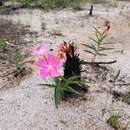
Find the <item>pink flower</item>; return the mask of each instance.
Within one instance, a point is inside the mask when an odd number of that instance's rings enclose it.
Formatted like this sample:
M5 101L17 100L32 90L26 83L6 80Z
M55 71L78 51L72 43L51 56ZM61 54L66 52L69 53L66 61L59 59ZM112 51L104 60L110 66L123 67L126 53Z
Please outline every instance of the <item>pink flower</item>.
M32 55L37 56L44 56L48 54L48 45L46 44L43 45L37 48L32 50Z
M40 69L40 76L44 79L51 77L56 77L61 76L61 73L59 72L61 67L63 66L62 62L58 60L55 56L49 53L48 54L47 59L40 59L40 60L36 62L36 64Z

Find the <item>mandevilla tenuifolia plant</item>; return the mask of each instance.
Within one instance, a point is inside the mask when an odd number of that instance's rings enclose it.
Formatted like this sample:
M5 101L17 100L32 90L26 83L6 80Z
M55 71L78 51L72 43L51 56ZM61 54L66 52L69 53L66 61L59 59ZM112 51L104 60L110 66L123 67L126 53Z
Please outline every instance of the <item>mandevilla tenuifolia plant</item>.
M103 32L99 31L97 28L93 28L95 29L95 38L89 37L93 42L93 43L89 45L85 44L83 44L86 48L84 51L89 53L93 55L93 61L95 61L96 57L99 56L107 56L107 54L103 52L106 51L113 49L114 48L111 48L105 47L105 42L104 41L107 36L108 33L110 29L110 24L107 24L105 29Z
M37 60L35 63L36 67L37 65L40 71L40 77L44 80L49 78L53 79L53 80L52 84L46 84L47 86L55 88L54 89L54 93L55 105L57 109L60 104L61 100L65 95L66 92L73 94L77 94L80 95L80 94L75 88L74 90L74 86L80 86L83 82L80 77L81 75L81 62L79 59L78 55L74 54L74 47L69 44L65 42L63 42L60 46L58 50L58 54L56 55L53 54L52 51L49 51L50 49L47 44L44 44L37 48L32 50L32 55L33 55L39 58ZM73 61L73 62L71 61L72 59ZM60 71L63 70L63 72ZM69 59L69 64L68 62ZM72 66L77 66L75 67ZM70 68L73 67L72 69Z

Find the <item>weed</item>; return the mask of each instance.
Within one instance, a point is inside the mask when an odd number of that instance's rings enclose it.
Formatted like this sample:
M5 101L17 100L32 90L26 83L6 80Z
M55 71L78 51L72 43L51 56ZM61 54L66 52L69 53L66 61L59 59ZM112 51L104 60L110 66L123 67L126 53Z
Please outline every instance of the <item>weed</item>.
M20 73L22 69L22 67L20 63L22 61L22 57L21 53L17 50L11 55L11 63L15 65L17 74L21 74Z
M55 81L51 84L46 84L46 85L54 88L54 96L56 108L60 105L61 100L63 97L65 98L73 96L78 94L79 95L83 95L78 91L85 91L88 89L81 86L83 85L85 81L81 78L82 67L82 63L83 61L79 59L79 54L76 53L76 48L74 44L75 43L68 43L64 41L59 48L58 55L56 56L52 54L50 54L49 50L45 45L40 48L36 49L33 50L33 54L37 56L43 56L43 59L38 60L36 63L36 64L40 69L40 74L43 79L49 78L49 77L53 78L53 81ZM60 70L62 66L63 68L63 75L59 72L59 68ZM39 53L40 51L40 55Z
M118 126L120 117L119 113L117 114L118 113L114 114L111 116L110 117L107 121L107 122L110 126L116 130L118 130Z
M107 56L107 54L103 52L105 51L113 49L114 48L108 48L104 47L105 45L104 41L107 36L107 31L108 33L109 28L105 30L102 32L100 32L97 28L93 28L95 29L95 34L96 38L94 38L90 37L90 39L95 43L93 43L89 45L83 44L86 48L84 51L89 53L93 55L93 61L95 61L96 57L99 56Z
M60 104L61 99L64 97L64 93L67 92L68 92L75 95L75 94L82 95L80 93L72 88L71 85L76 85L74 84L80 85L84 82L83 81L78 79L77 76L73 76L71 77L70 77L67 79L63 77L55 78L54 80L54 84L52 85L51 86L55 88L54 96L55 98L55 104L57 108L58 108L58 107Z

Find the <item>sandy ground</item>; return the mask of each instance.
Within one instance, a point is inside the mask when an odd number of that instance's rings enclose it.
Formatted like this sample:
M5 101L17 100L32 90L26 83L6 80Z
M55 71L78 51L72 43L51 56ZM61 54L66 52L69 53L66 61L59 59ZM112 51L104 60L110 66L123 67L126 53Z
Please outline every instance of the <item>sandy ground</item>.
M80 57L90 62L91 58L91 55L87 54L82 51L84 48L81 43L89 44L92 41L87 37L95 35L94 34L93 26L100 28L103 28L105 20L109 20L111 23L111 31L107 40L115 49L109 52L107 57L99 57L95 60L100 61L106 61L115 60L119 61L115 64L107 66L111 72L106 76L107 80L102 80L103 76L96 79L96 84L90 84L89 93L85 95L87 96L87 100L73 99L67 102L63 101L59 109L57 110L54 104L53 95L54 91L46 86L39 86L38 84L46 82L39 78L38 73L35 69L33 75L27 79L20 83L20 85L16 87L11 86L10 89L0 91L0 130L113 130L106 122L109 116L109 112L102 118L102 110L107 103L107 107L106 109L110 111L110 115L114 112L119 112L121 116L120 123L122 127L129 121L130 113L130 106L120 101L113 101L112 95L103 89L109 90L110 89L117 90L123 92L129 91L129 86L121 85L123 86L113 86L109 83L109 79L119 71L117 70L122 70L119 79L123 79L126 83L130 83L130 60L129 62L130 54L130 2L121 2L115 7L107 5L95 5L94 17L89 17L88 14L89 5L84 6L84 10L78 11L74 11L70 9L58 10L46 12L42 10L36 9L33 10L29 9L20 9L10 13L10 15L0 15L0 18L11 20L16 23L18 23L29 26L30 30L37 33L37 37L31 37L25 34L25 40L33 45L29 46L29 50L34 47L44 42L46 42L55 50L60 43L64 40L70 41L70 40L78 42L78 48L81 53ZM57 36L53 34L57 31L61 32L63 36ZM105 74L104 72L101 73Z

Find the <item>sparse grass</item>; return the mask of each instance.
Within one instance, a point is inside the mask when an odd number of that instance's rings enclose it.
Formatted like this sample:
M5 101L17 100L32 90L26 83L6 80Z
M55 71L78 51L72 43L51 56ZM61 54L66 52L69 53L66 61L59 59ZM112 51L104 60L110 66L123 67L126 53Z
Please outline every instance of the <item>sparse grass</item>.
M107 122L110 126L116 130L118 130L118 127L120 116L119 114L114 114L111 116L110 117L107 121Z

